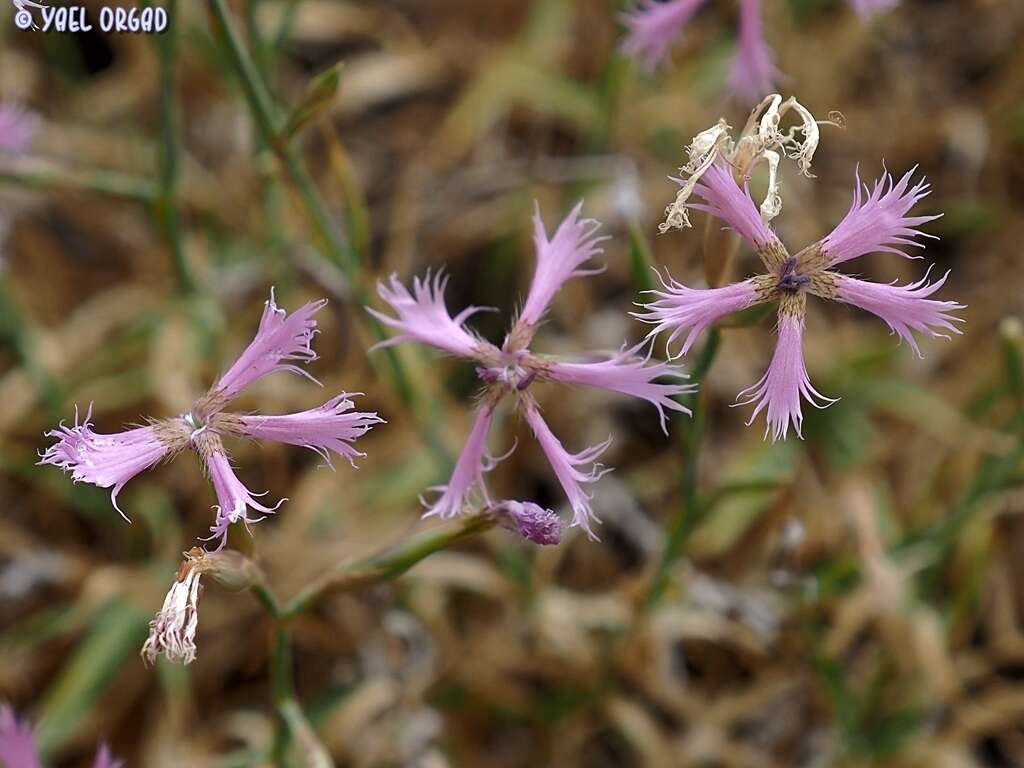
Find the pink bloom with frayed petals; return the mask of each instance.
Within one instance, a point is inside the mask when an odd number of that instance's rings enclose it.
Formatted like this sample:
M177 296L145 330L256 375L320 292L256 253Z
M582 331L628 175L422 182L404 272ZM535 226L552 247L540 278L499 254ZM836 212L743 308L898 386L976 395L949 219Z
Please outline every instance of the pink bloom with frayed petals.
M759 288L757 279L750 279L718 288L698 289L689 288L669 277L668 281L658 272L665 290L646 291L659 298L644 305L648 312L631 313L641 321L656 325L648 335L652 337L665 330L671 331L666 343L666 353L671 360L687 353L699 335L722 317L750 306L757 302ZM683 333L688 333L680 350L674 355L671 351L671 347Z
M671 397L679 392L678 385L656 382L657 378L672 379L685 379L689 377L670 364L659 362L651 364L650 360L653 346L645 342L630 348L624 347L616 354L603 361L580 363L551 362L547 372L552 379L569 384L583 385L620 393L646 400L657 408L663 430L667 435L668 410L691 414L690 410Z
M820 243L827 265L832 266L874 252L894 253L909 258L921 258L909 254L901 249L908 246L922 248L923 244L915 241L920 237L936 237L920 231L917 227L941 217L941 214L926 216L906 216L910 209L930 193L929 186L923 178L913 188L908 185L916 166L895 183L891 174L884 173L870 190L861 181L858 173L853 202L843 221Z
M958 334L962 333L953 323L963 321L949 313L966 307L956 302L927 299L943 286L950 273L931 283L927 282L930 269L921 280L908 285L882 284L860 280L843 275L837 277L836 299L872 313L886 322L892 331L909 344L918 357L923 357L912 331L935 337L950 338L944 331Z
M666 409L687 412L673 397L693 391L694 387L667 380L683 378L677 367L650 361L650 353L642 353L643 345L622 349L607 359L595 362L564 362L536 355L529 348L539 323L555 293L570 278L600 271L580 268L598 252L597 222L579 218L582 206L577 205L563 221L549 241L538 213L533 223L538 262L526 303L500 348L468 333L460 324L443 322L449 315L439 290L427 295L417 291L417 298L395 286L380 293L385 300L396 299L392 307L398 318L375 312L376 317L402 332L392 341L419 340L459 354L475 363L477 374L484 386L473 429L447 486L431 489L442 491L441 497L428 505L427 515L452 516L471 507L470 496L474 489L492 514L510 514L510 510L527 515L525 523L511 526L524 535L550 539L547 517L526 502L492 502L483 484L484 475L498 459L487 458L484 446L496 406L505 398L511 399L528 420L570 502L574 514L573 525L581 526L592 536L590 499L581 486L595 481L606 472L594 462L607 446L606 442L574 454L565 450L543 421L530 389L535 381L555 381L584 385L634 396L651 402L658 410L664 426ZM415 333L406 318L425 315L433 307L443 308L443 319L428 333ZM424 306L410 306L408 299ZM466 338L474 340L472 345L464 343Z
M3 703L0 707L0 765L10 768L41 768L41 763L36 751L35 738L32 726L27 722L19 722L13 710L10 706Z
M670 50L679 37L685 25L706 0L669 0L665 2L656 2L652 0L639 0L635 7L621 17L628 33L622 45L622 52L629 57L639 60L647 71L653 71Z
M406 341L413 340L430 345L456 356L470 356L479 343L478 339L463 327L466 320L475 313L491 309L484 307L468 307L453 318L448 311L443 297L449 278L441 269L432 279L430 272L422 279L414 278L413 291L409 292L398 280L396 275L392 274L388 284L378 283L378 292L381 299L394 309L398 317L394 318L368 307L369 312L384 324L402 332L398 335L378 343L374 348L386 347Z
M19 721L12 708L6 704L0 704L0 768L43 768L36 748L34 729L28 721ZM114 758L106 744L101 744L95 756L92 768L123 768L123 762Z
M315 314L326 304L322 301L309 302L291 315L278 307L272 289L254 339L212 389L196 401L190 411L173 418L152 421L149 425L107 435L92 431L91 410L83 423L68 427L63 424L45 434L57 441L42 454L40 464L52 464L70 473L74 480L112 488L112 503L120 511L115 499L124 485L137 474L190 448L204 461L218 500L216 519L211 529L220 539L218 549L225 545L229 526L235 522L253 523L263 517L250 517L247 510L267 514L277 509L260 504L235 475L221 439L227 436L245 436L307 447L329 460L332 452L351 460L360 455L351 444L381 420L374 413L354 412L347 394L339 395L317 408L294 414L271 416L230 414L223 410L248 384L270 373L285 371L301 374L314 381L298 364L318 359L311 346L318 329Z
M771 432L773 442L787 437L790 421L798 436L802 437L802 422L801 397L816 407L823 408L836 401L822 395L811 385L804 361L802 346L802 338L804 323L802 313L784 313L780 310L777 345L768 370L757 384L741 392L737 399L737 405L757 404L748 424L752 423L761 411L767 409L765 437Z
M777 346L766 374L753 386L740 394L738 405L756 404L751 421L765 410L767 421L766 436L771 433L773 441L786 438L791 423L798 436L802 436L802 399L820 408L834 401L821 395L810 383L803 356L802 343L807 293L847 303L876 314L919 355L920 351L912 330L931 336L943 336L942 331L959 332L954 323L963 321L951 313L965 307L955 302L929 299L945 283L946 277L929 284L927 274L921 281L904 286L876 284L833 272L831 266L879 250L907 256L898 246L921 245L914 239L927 235L916 228L938 216L908 216L910 208L928 193L924 180L910 187L911 171L895 183L887 172L863 198L859 181L852 208L838 226L827 236L793 256L765 225L758 223L756 209L747 191L740 191L731 173L721 166L711 166L693 190L705 200L698 207L725 222L753 245L767 272L731 286L709 290L695 290L673 281L637 317L656 326L648 336L670 331L669 345L684 333L688 333L682 352L688 351L697 334L727 313L768 301L779 300Z
M35 112L14 103L6 102L0 104L0 160L4 154L11 155L22 155L29 151L34 142L40 126L40 118Z
M778 237L764 221L747 188L741 189L738 185L729 166L720 160L708 167L692 191L702 198L702 202L693 204L689 207L706 212L721 220L758 250L769 248L778 243Z
M537 265L527 298L520 315L520 323L531 326L539 322L556 292L571 278L597 274L603 271L603 267L587 269L581 268L584 263L602 252L597 244L609 238L595 236L600 223L592 219L578 219L583 206L581 201L559 225L552 239L548 240L538 206L535 202L534 225L534 243L537 254Z
M761 0L740 0L738 48L731 67L730 78L730 87L746 104L756 104L764 97L773 92L776 81L780 78L781 74L775 64L774 54L767 42L764 35Z

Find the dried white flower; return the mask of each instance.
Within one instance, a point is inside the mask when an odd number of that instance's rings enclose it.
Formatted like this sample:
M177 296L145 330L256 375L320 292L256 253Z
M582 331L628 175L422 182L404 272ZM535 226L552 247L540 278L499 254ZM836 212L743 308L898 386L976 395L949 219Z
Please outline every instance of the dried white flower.
M167 594L162 608L150 624L150 633L141 650L142 657L152 665L158 655L164 655L170 662L188 664L195 660L196 654L195 637L198 625L198 602L201 588L200 579L202 569L197 566L198 558L191 553L185 553L185 560L181 565L176 578Z

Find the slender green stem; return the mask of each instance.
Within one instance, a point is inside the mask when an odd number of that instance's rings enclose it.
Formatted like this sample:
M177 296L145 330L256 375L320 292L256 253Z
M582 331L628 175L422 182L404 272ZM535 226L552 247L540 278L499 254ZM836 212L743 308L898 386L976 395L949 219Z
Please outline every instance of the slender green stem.
M424 532L405 541L389 550L351 564L340 565L328 572L304 589L284 607L280 614L283 619L291 618L308 610L319 600L330 593L353 591L393 579L404 573L425 558L462 540L492 528L495 522L490 516L478 515Z
M340 267L348 280L354 304L361 306L369 305L369 294L363 276L358 255L345 235L332 218L300 154L283 131L285 121L275 104L253 60L243 42L236 24L227 8L225 0L207 0L217 27L238 76L251 111L267 146L276 154L298 192L312 224L320 239L328 256ZM389 377L398 395L409 407L421 432L445 471L451 466L451 457L441 436L420 410L416 393L408 374L394 350L383 349ZM370 315L363 317L376 341L383 340L388 336L382 324Z
M60 167L35 158L18 158L5 162L0 169L0 184L10 184L33 188L91 192L126 198L149 204L155 203L159 198L158 186L150 179L111 171L95 170L83 171Z
M178 0L167 0L166 7L169 19L168 30L156 37L159 62L161 133L159 156L159 198L156 205L156 212L165 234L178 277L179 288L182 293L189 294L195 290L195 283L185 255L180 206L178 195L180 155L180 122L175 83L175 68L178 34Z
M648 595L647 606L652 606L661 598L668 584L671 570L680 556L701 511L698 476L701 440L705 426L707 393L703 387L698 393L689 398L693 417L688 421L682 421L681 442L684 457L680 488L682 503L670 526L668 540ZM713 363L720 345L720 331L716 328L712 328L692 373L692 381L702 384Z

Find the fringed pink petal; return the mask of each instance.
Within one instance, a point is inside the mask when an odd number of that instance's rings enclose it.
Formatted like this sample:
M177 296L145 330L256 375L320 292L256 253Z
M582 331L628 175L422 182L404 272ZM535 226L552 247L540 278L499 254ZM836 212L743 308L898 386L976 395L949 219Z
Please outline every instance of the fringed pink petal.
M525 539L540 545L557 545L561 539L562 526L560 518L552 510L546 509L532 502L522 502L511 500L505 500L495 505L493 509L504 526L516 532Z
M927 298L939 290L948 278L949 272L933 283L928 282L928 273L919 281L908 285L882 284L864 281L842 275L837 275L836 299L855 306L874 314L886 322L892 331L908 343L918 357L923 356L912 331L935 337L949 338L948 334L942 332L962 333L953 323L964 321L950 313L966 307L954 301L940 301Z
M0 765L10 768L43 768L36 750L34 731L30 723L24 720L19 722L12 708L6 704L0 704Z
M528 295L518 320L517 325L529 327L535 326L540 320L556 292L571 278L596 274L602 272L603 268L581 269L583 263L603 252L597 245L608 238L595 236L600 223L592 219L578 219L583 205L580 201L561 223L552 238L548 241L538 204L535 208L534 221L534 241L537 254L537 264Z
M652 342L644 342L631 348L624 347L607 360L582 363L550 362L546 370L547 375L560 382L593 387L620 393L647 400L657 409L663 431L667 434L668 410L690 414L690 410L672 398L696 391L697 386L675 383L657 383L656 379L688 379L687 375L677 366L662 362L651 362Z
M776 90L775 85L781 76L781 71L776 67L774 54L764 36L761 0L740 0L738 47L731 67L730 78L730 86L734 93L746 104L753 105Z
M550 429L535 406L528 403L523 409L525 416L550 464L567 496L573 511L573 526L581 526L592 540L597 538L592 529L591 522L599 522L591 507L591 495L583 489L583 485L593 483L612 470L595 462L611 443L611 438L576 454L569 453ZM589 467L584 472L578 467Z
M377 344L374 348L388 347L406 341L416 341L430 345L459 357L473 358L482 342L464 327L465 321L474 314L491 308L470 306L452 318L444 301L444 293L449 277L440 269L432 278L429 270L424 278L414 278L412 293L392 273L388 284L378 282L378 295L397 313L397 318L367 307L370 313L384 324L399 331L398 335Z
M686 24L698 9L704 4L705 0L670 0L666 2L656 2L652 0L640 0L633 8L622 16L622 21L628 31L621 48L623 54L639 61L646 70L653 71L670 50L681 34Z
M490 468L486 453L486 441L494 416L494 408L484 405L477 410L473 426L447 485L435 487L427 490L441 492L440 497L429 506L423 517L436 516L443 518L451 518L466 510L470 494L477 489L486 500L486 491L483 487L483 473Z
M266 303L256 336L231 367L219 380L213 389L218 395L215 411L222 408L248 385L265 375L279 371L289 371L306 377L315 383L320 383L295 363L310 363L318 358L310 345L317 332L317 321L312 317L326 305L326 300L310 302L301 307L290 315L276 305L273 288L269 299Z
M640 320L655 326L647 335L652 338L664 331L672 331L666 343L666 352L671 360L687 353L699 335L721 318L729 314L749 307L759 302L757 287L752 279L719 288L701 289L691 289L669 277L668 282L662 277L663 290L648 291L658 298L654 301L640 305L647 311L632 314ZM670 348L683 333L688 333L679 352L673 356Z
M776 235L764 221L747 188L741 189L736 182L730 167L722 161L717 161L706 170L694 188L694 193L703 199L703 203L693 204L689 207L704 211L719 219L745 239L759 252L767 248L776 246L778 239Z
M780 312L777 346L767 372L757 383L739 394L736 405L747 405L757 402L756 407L747 424L752 423L761 411L767 409L766 439L771 432L773 442L787 437L791 421L798 436L802 438L802 422L801 397L815 407L824 408L836 401L820 394L811 385L804 361L802 349L803 317L791 314Z
M112 488L111 501L116 510L127 520L117 503L117 496L126 483L138 474L160 462L171 450L169 443L160 438L158 426L139 427L112 434L99 434L92 429L91 405L83 421L80 425L77 407L74 426L68 427L62 421L56 429L45 432L46 437L56 438L56 442L41 454L40 465L54 465L70 474L75 482L86 482L102 488Z
M908 185L916 167L906 173L897 183L889 173L883 173L870 190L862 184L858 175L854 198L850 209L838 226L820 242L826 266L832 266L874 252L894 253L909 258L921 258L910 256L903 248L909 246L923 248L923 244L914 240L920 237L936 237L919 231L918 227L942 215L906 216L911 208L930 193L929 186L923 178L913 188Z
M237 417L241 433L252 438L269 440L308 448L319 454L332 467L331 453L339 455L354 465L354 459L366 455L354 448L353 443L377 424L385 422L375 413L353 411L354 404L348 393L341 393L317 408L291 414L279 415L245 415Z
M216 450L205 457L207 469L218 500L215 523L211 528L211 536L206 540L220 539L216 552L222 549L226 543L229 526L240 521L248 525L262 520L264 516L250 517L248 513L249 509L268 514L274 513L287 498L283 498L273 508L263 505L256 501L254 496L263 494L254 494L248 490L235 474L227 455L223 450Z

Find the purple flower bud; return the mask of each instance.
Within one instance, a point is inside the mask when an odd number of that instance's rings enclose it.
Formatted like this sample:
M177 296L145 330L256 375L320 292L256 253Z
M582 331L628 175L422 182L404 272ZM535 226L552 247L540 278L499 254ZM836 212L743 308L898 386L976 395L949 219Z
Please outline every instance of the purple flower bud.
M534 503L505 500L496 505L494 509L506 526L514 530L526 540L542 545L557 545L561 541L562 523L557 514Z

